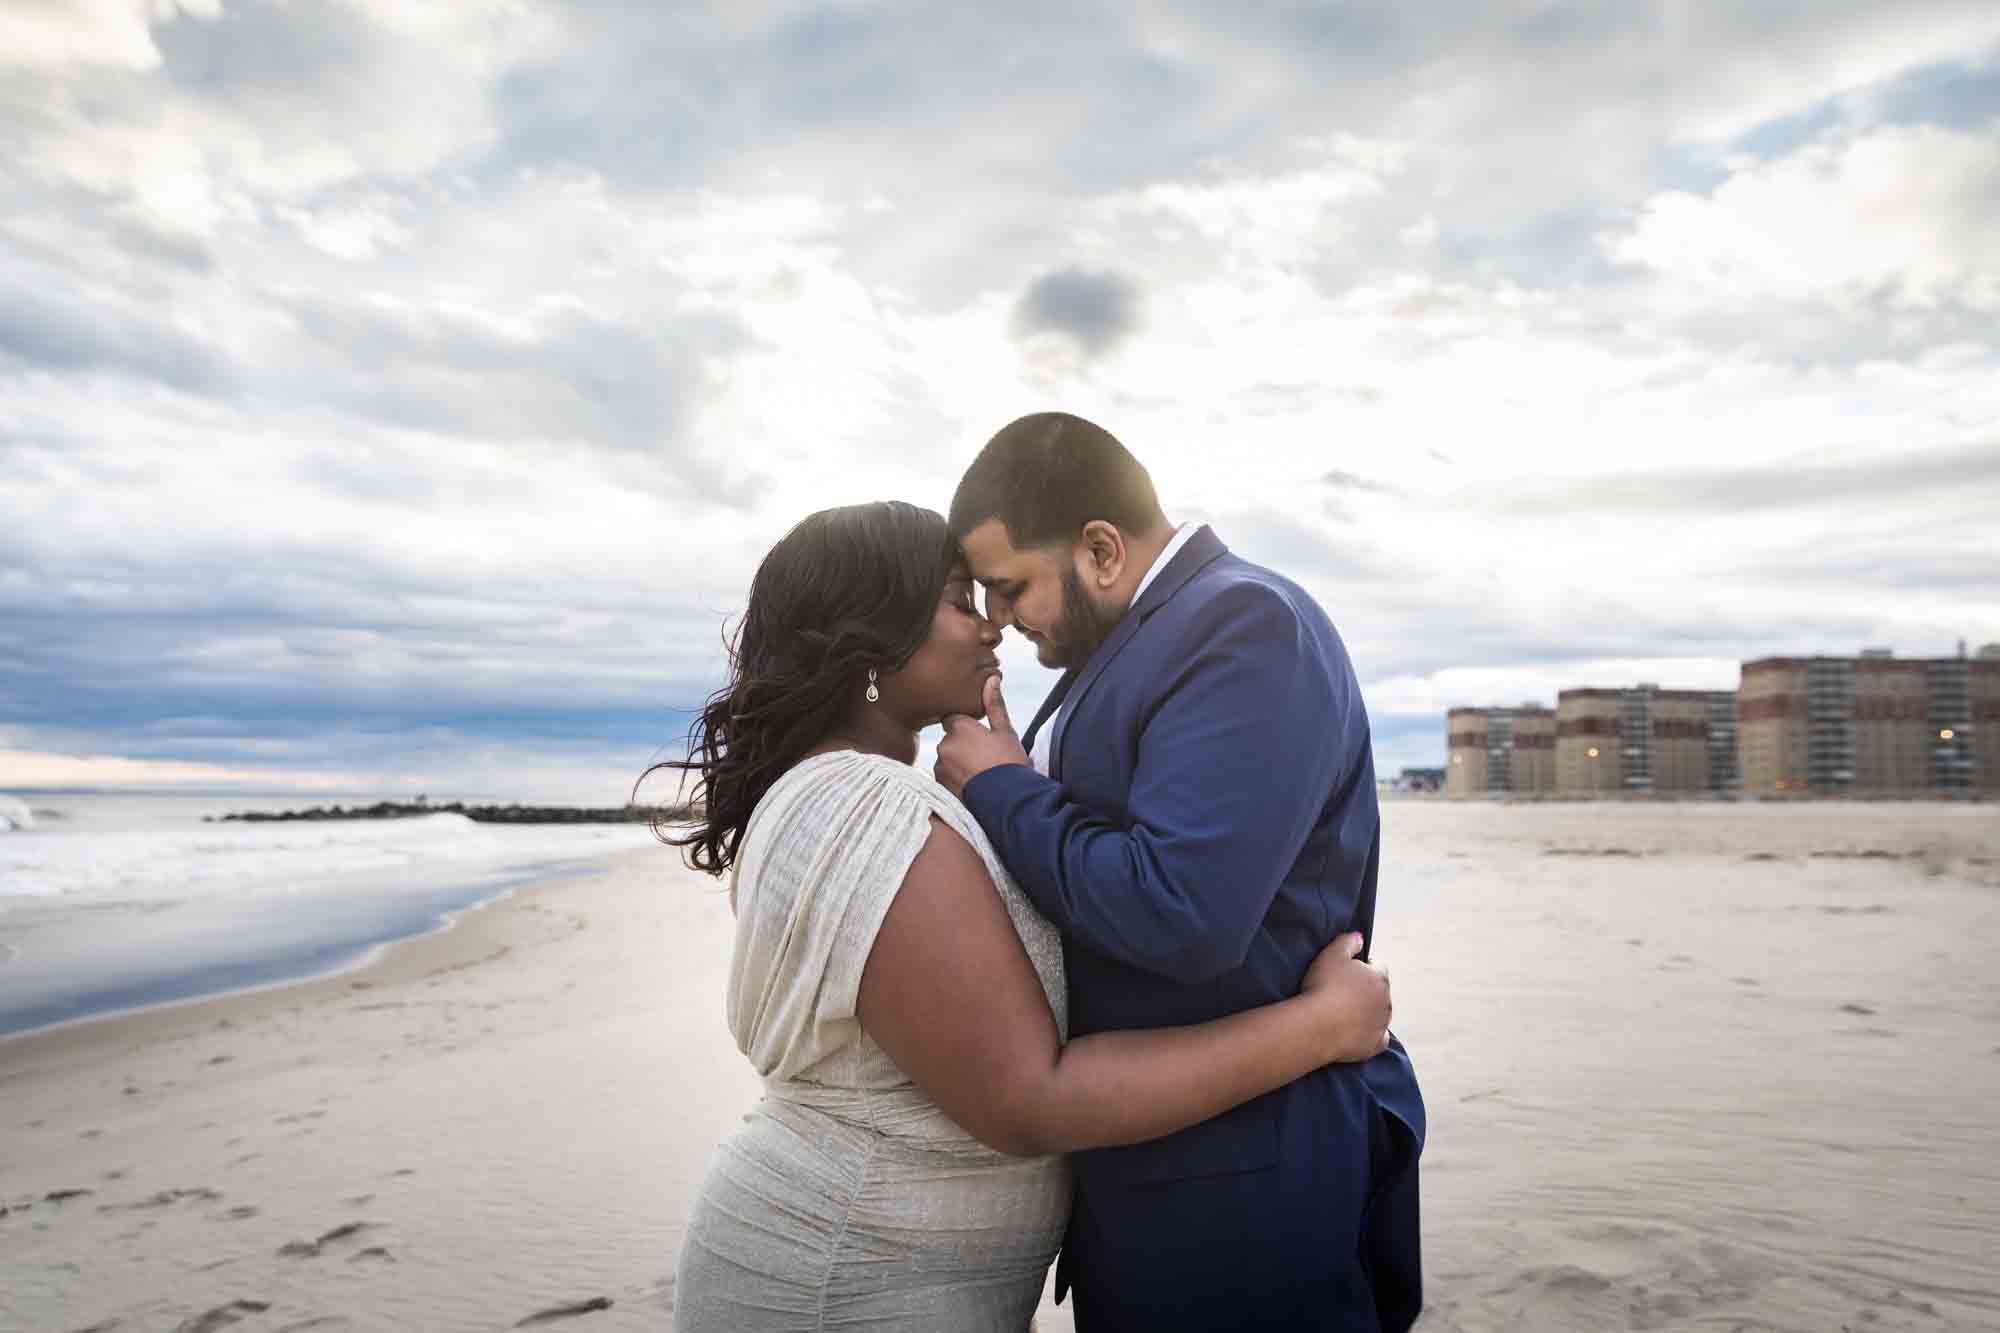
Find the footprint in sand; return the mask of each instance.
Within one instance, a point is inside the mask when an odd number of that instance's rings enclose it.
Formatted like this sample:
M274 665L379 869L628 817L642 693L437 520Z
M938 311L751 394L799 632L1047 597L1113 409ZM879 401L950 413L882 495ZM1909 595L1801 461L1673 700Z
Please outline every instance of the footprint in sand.
M144 1199L130 1203L101 1205L98 1210L103 1213L161 1208L187 1201L207 1202L218 1201L223 1197L220 1192L206 1187L161 1190Z
M294 1241L281 1246L276 1252L279 1257L292 1258L318 1258L323 1252L325 1247L336 1242L352 1238L366 1231L375 1229L379 1225L371 1222L357 1221L339 1225L324 1233L313 1241Z
M575 1303L551 1307L527 1316L516 1323L515 1328L536 1326L610 1309L614 1303L610 1298L599 1296Z
M355 1263L369 1262L393 1264L397 1262L392 1253L384 1247L375 1246L364 1249L351 1256L348 1261L350 1264Z
M250 1300L236 1300L189 1318L176 1326L173 1333L209 1333L239 1323L252 1316L270 1310L270 1302Z
M1874 1016L1878 1012L1874 1008L1858 1003L1845 1003L1839 1007L1841 1012L1861 1016Z

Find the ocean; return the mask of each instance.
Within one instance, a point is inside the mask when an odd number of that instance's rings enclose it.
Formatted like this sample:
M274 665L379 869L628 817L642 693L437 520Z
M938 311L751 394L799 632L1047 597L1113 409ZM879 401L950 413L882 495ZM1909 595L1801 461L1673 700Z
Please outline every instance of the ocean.
M204 793L0 792L0 1037L113 1012L318 976L357 965L384 944L440 928L455 914L527 883L589 872L609 854L656 844L645 825L496 826L445 813L394 820L246 824L203 821L226 812L369 804L384 797L371 793Z

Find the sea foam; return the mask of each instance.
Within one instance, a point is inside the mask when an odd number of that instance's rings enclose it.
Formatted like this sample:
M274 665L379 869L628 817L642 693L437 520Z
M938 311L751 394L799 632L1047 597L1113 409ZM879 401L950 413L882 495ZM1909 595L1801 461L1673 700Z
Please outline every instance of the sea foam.
M520 867L590 857L647 845L652 834L642 825L506 827L476 823L461 814L442 813L401 819L364 821L308 821L254 824L221 823L193 828L118 831L37 829L33 835L0 838L0 897L159 902L223 896L286 894L304 885L357 877L429 880L439 873L481 875ZM7 797L0 816L19 829L33 824L27 808Z

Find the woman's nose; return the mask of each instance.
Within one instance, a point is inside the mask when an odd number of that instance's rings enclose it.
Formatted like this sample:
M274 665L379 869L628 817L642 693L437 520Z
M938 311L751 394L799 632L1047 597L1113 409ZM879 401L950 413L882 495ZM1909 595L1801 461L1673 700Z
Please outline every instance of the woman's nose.
M991 647L1000 644L1002 637L1002 626L994 619L983 615L980 619L979 637L983 645Z

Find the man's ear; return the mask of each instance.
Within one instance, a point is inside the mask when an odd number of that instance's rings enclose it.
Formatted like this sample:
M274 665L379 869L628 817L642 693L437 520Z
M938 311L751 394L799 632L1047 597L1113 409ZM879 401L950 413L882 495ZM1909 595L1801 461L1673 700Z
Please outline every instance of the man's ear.
M1080 535L1078 550L1086 580L1106 590L1116 583L1123 570L1127 556L1125 540L1119 527L1105 520L1092 520L1084 525Z

